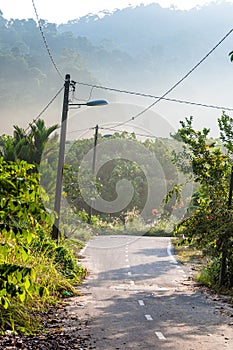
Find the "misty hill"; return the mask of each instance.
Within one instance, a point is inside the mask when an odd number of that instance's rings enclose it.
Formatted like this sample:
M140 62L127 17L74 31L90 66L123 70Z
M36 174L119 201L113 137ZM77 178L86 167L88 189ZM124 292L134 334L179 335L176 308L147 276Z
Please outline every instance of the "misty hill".
M101 18L96 15L90 14L79 19L75 19L59 26L59 31L70 31L77 36L85 36L95 44L104 46L109 50L118 49L126 52L131 55L141 55L160 45L165 47L169 44L170 49L175 48L179 48L190 39L194 41L198 40L200 44L200 33L201 35L201 45L204 45L203 40L209 40L210 37L215 37L219 32L219 26L224 30L228 29L232 19L233 3L214 3L209 5L187 11L176 10L173 8L162 8L156 4L146 5L148 6L140 5L135 8L131 7L121 10L116 10L114 13L104 12L105 16Z
M149 79L143 87L151 88L151 78L163 80L164 74L176 79L177 73L181 74L185 69L189 69L199 59L230 29L232 24L233 3L214 3L207 6L186 11L163 8L156 4L146 6L142 5L135 8L129 7L125 9L116 11L112 14L105 12L105 16L101 18L96 15L88 15L79 19L73 20L59 26L58 30L62 32L71 31L76 37L85 37L100 48L105 49L109 54L108 60L104 56L97 55L96 59L92 57L88 58L88 52L81 51L89 65L98 76L111 82L113 78L122 83L123 77L130 78L134 85L136 82L138 87L142 87L142 78ZM223 53L217 52L214 56L214 61L220 63L227 62L228 48ZM231 44L229 39L228 45L229 49ZM211 67L207 68L211 72Z
M181 11L170 8L164 9L155 4L117 10L113 13L105 12L105 16L91 15L71 20L66 24L58 25L43 20L43 29L52 55L62 75L70 73L73 80L89 83L97 83L123 89L135 90L160 96L185 74L221 39L232 26L233 3L218 3L187 11ZM48 102L63 84L51 63L36 22L32 19L6 21L3 13L0 17L0 99L3 131L12 128L12 124L27 125ZM233 48L233 40L230 36L196 71L168 96L180 99L231 107L233 66L230 62L228 54ZM109 122L126 120L137 111L141 110L141 105L147 105L154 101L146 99L94 89L91 98L106 98L119 103L107 109L109 114L102 117L96 112L92 112L100 119L93 122ZM219 115L220 111L175 103L160 102L155 111L160 114L171 124L176 126L178 121L189 115L196 115L202 125L216 127L216 119ZM45 113L48 121L59 123L62 98ZM146 113L137 123L153 132L157 131L156 117L148 118ZM77 91L79 100L89 98L90 88L78 85ZM79 127L89 127L88 122L92 117L84 117L79 122Z

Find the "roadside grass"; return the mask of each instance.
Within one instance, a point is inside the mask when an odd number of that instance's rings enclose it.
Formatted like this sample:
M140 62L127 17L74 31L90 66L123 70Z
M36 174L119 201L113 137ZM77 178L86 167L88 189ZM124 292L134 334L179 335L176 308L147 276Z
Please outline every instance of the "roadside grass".
M149 228L147 232L146 231L145 236L156 237L173 237L173 230L166 230L155 227L150 227L152 228Z
M204 256L201 250L191 245L190 246L180 244L181 240L178 238L173 238L172 241L174 248L176 257L178 261L182 264L187 265L191 265L194 272L193 278L200 286L204 286L208 288L211 293L216 293L222 297L222 298L227 297L227 302L233 305L233 289L224 287L220 288L218 279L220 266L218 259L214 259L207 256Z
M9 302L9 306L5 309L3 305L0 305L0 334L5 334L6 330L16 333L35 334L43 330L40 316L50 308L59 304L64 298L79 295L78 286L86 276L87 270L79 264L78 257L78 252L85 243L78 243L67 240L62 241L58 246L53 242L49 236L43 234L40 238L35 239L31 247L28 247L28 252L26 266L33 269L35 276L35 280L30 282L33 288L28 287L28 292L23 301L16 296L11 298ZM19 264L23 263L21 259L16 260L14 256L14 263ZM11 261L11 256L8 260Z
M122 222L118 221L114 223L110 223L102 221L99 221L98 224L94 223L92 229L92 235L88 238L90 238L96 235L128 235L142 236L161 237L173 237L174 224L175 224L174 220L160 219L149 225L144 222L139 217L135 216L126 222L124 226Z
M180 244L181 240L177 238L172 238L172 242L174 246L175 254L179 262L183 264L188 263L189 263L201 266L205 265L206 261L206 260L203 255L202 251L193 246L189 245L184 245Z
M160 218L154 221L153 225L149 228L147 234L146 232L146 236L165 237L174 237L174 227L176 223L177 220L173 217L167 218L163 217L165 218Z

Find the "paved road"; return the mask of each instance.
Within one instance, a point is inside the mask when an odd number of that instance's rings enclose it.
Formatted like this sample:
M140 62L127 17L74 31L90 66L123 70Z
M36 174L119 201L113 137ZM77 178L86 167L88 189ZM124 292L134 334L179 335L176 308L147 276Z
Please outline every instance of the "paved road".
M136 237L128 236L109 236L107 237L99 237L90 242L84 252L85 258L83 262L90 271L90 275L83 287L83 291L88 293L84 297L85 313L90 319L90 330L95 348L107 350L118 349L137 349L148 350L152 349L187 350L212 350L233 349L233 318L229 317L222 305L212 300L199 290L189 286L188 279L183 267L178 264L172 254L169 238Z

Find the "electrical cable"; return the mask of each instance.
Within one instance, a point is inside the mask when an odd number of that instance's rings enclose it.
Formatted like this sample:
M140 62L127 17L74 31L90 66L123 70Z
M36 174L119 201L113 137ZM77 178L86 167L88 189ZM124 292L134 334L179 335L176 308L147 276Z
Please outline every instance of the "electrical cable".
M117 126L121 126L126 124L136 119L149 110L162 100L179 85L195 70L208 58L233 31L233 27L231 30L227 32L227 33L211 50L195 65L178 81L161 96L155 101L151 104L145 108L140 112L126 121L121 123L117 124ZM98 87L96 86L95 86L96 88Z
M43 109L35 119L33 119L32 123L34 123L40 118L43 113L44 115L44 113L54 101L57 98L64 88L64 87L63 85L56 94ZM25 130L25 132L30 128L30 124Z
M47 51L52 64L57 72L60 78L64 81L64 79L59 69L58 68L52 55L44 32L43 29L41 22L41 19L39 17L35 3L35 2L36 1L32 0L32 3L36 17L39 28L44 44Z
M98 89L115 92L127 94L135 96L138 96L148 98L159 99L170 102L176 102L176 103L192 105L196 106L209 108L227 111L233 111L233 108L229 107L220 106L195 102L178 99L162 97L163 96L157 96L150 94L138 92L127 90L123 90L115 88L103 86L101 85L94 85L82 82L77 81L76 83L80 85L87 86ZM76 100L78 100L77 97Z
M233 29L232 29L203 57L183 78L182 78L160 97L152 95L129 91L106 87L99 85L87 84L89 83L75 82L81 85L90 86L91 88L90 95L87 101L89 101L92 95L94 88L104 89L106 90L125 93L138 96L156 98L154 102L139 113L125 122L123 123L128 123L129 121L134 120L143 114L150 109L160 101L163 100L180 103L199 106L208 108L219 109L228 111L232 111L233 108L223 107L218 106L199 103L175 99L165 98L168 94L172 91L192 73L203 61L205 61L210 54L232 33ZM47 51L50 59L52 63L60 78L64 81L64 79L54 60L45 35L38 13L34 0L32 0L32 3L37 20L44 44ZM123 125L122 123L118 125Z
M125 93L138 96L156 98L154 102L137 114L126 121L118 124L117 126L124 125L136 119L149 110L162 100L200 106L203 107L218 109L232 111L232 108L216 106L193 102L174 99L164 98L179 85L195 70L206 60L229 35L233 32L233 27L205 56L204 56L204 57L177 82L168 90L160 97L152 95L135 92L124 90L120 90L112 88L108 88L103 86L84 83L80 82L75 82L81 85L90 86L91 88L90 95L88 100L91 98L94 88L98 88L107 90L112 91ZM63 77L55 62L48 44L38 13L34 0L32 0L32 3L37 20L44 44L47 51L52 64L57 72L60 78L64 81ZM43 110L39 116L45 111ZM39 118L37 116L36 120ZM47 109L47 105L45 109Z
M157 136L153 135L137 133L136 134L133 130L132 132L126 131L129 134L135 134L133 135L138 136L145 137L154 139L158 138ZM95 126L93 127L91 127L83 129L78 129L67 132L67 134L69 134L77 132L88 131L93 130L97 127ZM117 129L110 127L101 127L100 125L99 130L108 130L116 132L120 132L121 133L125 132L125 131Z
M208 105L200 103L191 102L173 99L164 98L171 92L179 85L195 70L216 50L218 46L220 46L225 39L233 32L233 27L232 29L228 31L226 35L224 35L224 37L194 66L185 75L160 97L158 97L151 95L134 92L131 91L121 90L110 88L104 87L104 86L88 84L76 81L78 82L76 83L82 85L91 86L97 88L111 91L115 91L139 96L156 98L156 100L147 107L137 114L124 122L117 124L117 126L125 125L126 124L136 119L156 105L156 104L162 100L172 101L174 102L185 103L204 107L220 109L227 110L232 110L232 108L226 108L212 105Z
M68 133L66 134L76 133L77 132L88 131L94 129L94 127L92 128L88 128L78 129L66 132Z
M145 134L143 134L132 132L128 132L127 130L127 133L131 134L135 134L133 135L138 136L150 138L157 138L157 136ZM123 133L124 131L110 127L109 128L107 127L99 127L99 130L108 130L116 132L120 132Z
M81 101L86 102L90 101L91 98L94 90L96 88L93 84L93 86L89 86L91 87L89 95L90 96L86 99L82 99L76 98L74 97L73 99L77 101Z

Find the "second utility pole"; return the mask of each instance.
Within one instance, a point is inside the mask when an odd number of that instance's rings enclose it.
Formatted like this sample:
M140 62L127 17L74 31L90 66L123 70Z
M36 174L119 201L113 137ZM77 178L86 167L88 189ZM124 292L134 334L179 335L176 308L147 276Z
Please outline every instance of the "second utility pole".
M98 128L99 128L97 124L95 128L94 143L93 153L92 168L92 172L93 176L95 174L96 158L96 150L98 139ZM89 210L88 223L91 224L92 210L92 200L91 198L91 203L89 207ZM92 188L93 189L94 185Z

